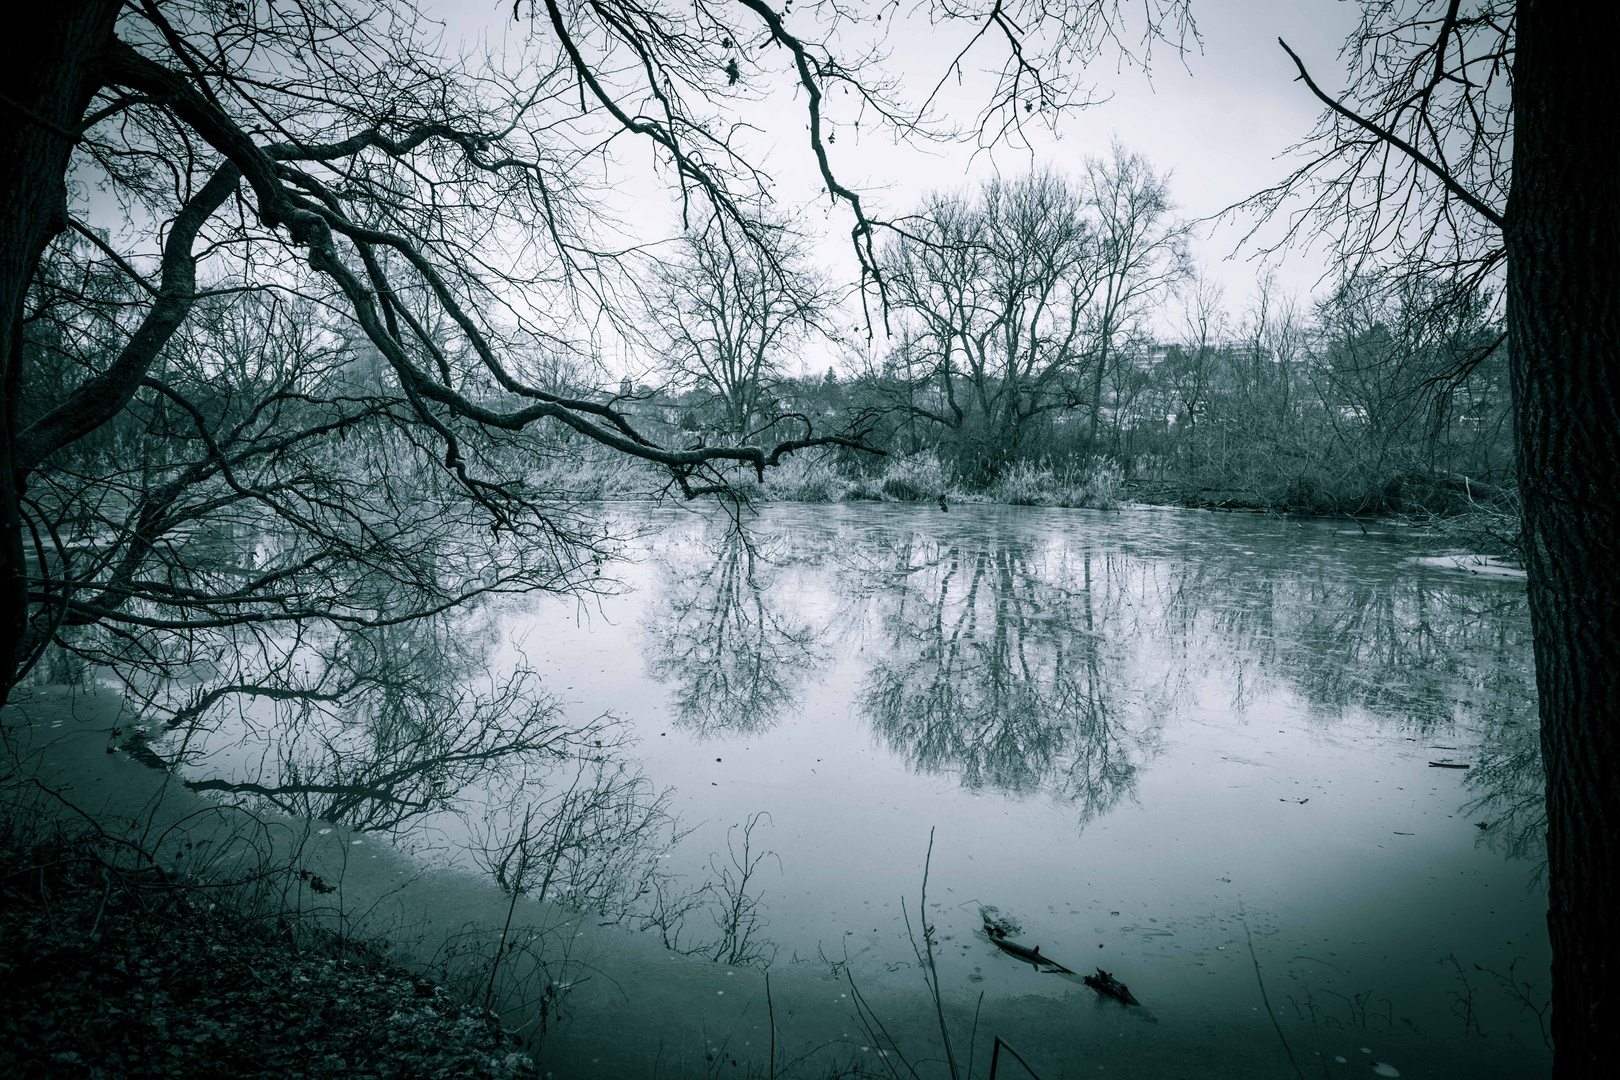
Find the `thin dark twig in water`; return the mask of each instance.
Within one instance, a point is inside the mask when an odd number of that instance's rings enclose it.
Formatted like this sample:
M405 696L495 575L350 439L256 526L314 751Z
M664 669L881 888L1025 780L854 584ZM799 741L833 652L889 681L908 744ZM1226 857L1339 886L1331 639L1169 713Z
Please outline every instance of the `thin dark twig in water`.
M1536 985L1528 980L1521 979L1516 973L1516 965L1522 957L1513 959L1506 975L1474 963L1475 969L1492 976L1512 999L1520 1003L1522 1010L1527 1010L1536 1015L1544 1044L1551 1050L1552 1043L1547 1026L1548 1015L1551 1005L1550 998L1542 997L1539 1004L1532 996L1536 991Z
M102 874L104 889L99 906L87 937L93 941L96 937L103 916L105 912L111 889L111 878L105 866L102 866Z
M903 904L902 912L913 948L924 970L925 980L929 987L934 1003L947 1063L952 1080L958 1080L959 1072L943 1010L942 1000L932 946L932 929L928 923L926 894L935 829L931 828L919 903L919 915L924 945L919 949Z
M1041 1080L1029 1064L1018 1054L1016 1050L1006 1043L997 1035L994 1040L989 1080L995 1080L999 1062L999 1054L1002 1048L1006 1049L1008 1053L1012 1055L1031 1077Z
M1459 962L1454 954L1450 954L1439 962L1443 965L1449 962L1454 970L1456 980L1462 983L1465 992L1460 994L1452 990L1453 1001L1452 1010L1463 1022L1464 1036L1471 1031L1483 1039L1485 1035L1478 1020L1473 1001L1475 991L1469 982Z
M44 866L39 868L39 895L53 934L57 933L57 927L53 908L50 902L49 890L46 883Z
M914 1080L920 1080L917 1070L900 1050L899 1046L880 1019L861 994L846 964L844 975L851 989L852 999L856 1007L858 1018L870 1041L881 1049L883 1041L887 1041L890 1048L889 1054L880 1054L880 1060L896 1080L900 1077L892 1062L897 1059Z
M769 1031L769 1074L770 1080L775 1080L776 1072L774 1006L770 986L769 971L764 975L767 1000Z
M981 991L976 1004L974 1018L970 1034L967 1073L970 1080L974 1070L976 1050L976 1035L985 992Z
M1303 1073L1299 1066L1270 1004L1252 942L1252 936L1246 921L1246 917L1240 900L1239 906L1240 920L1244 926L1246 939L1254 968L1261 997L1291 1065L1300 1080L1304 1080Z
M512 881L510 902L504 926L491 965L490 975L485 995L485 1008L491 1008L494 996L497 976L506 948L517 901L522 892L529 861L529 830L534 809L530 806L525 809L524 825L518 842L520 846L518 875Z

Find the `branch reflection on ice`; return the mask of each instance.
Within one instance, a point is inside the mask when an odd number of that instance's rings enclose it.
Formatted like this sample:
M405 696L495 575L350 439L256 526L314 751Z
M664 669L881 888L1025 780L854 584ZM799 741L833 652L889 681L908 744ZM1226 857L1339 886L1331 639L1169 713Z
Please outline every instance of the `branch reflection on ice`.
M1022 793L1045 789L1078 807L1082 821L1106 811L1133 793L1139 764L1154 755L1157 739L1155 712L1123 696L1124 642L1115 633L1118 599L1108 574L1094 580L1091 554L1055 561L993 540L979 547L910 539L893 549L892 587L875 597L876 617L887 647L870 666L859 701L876 733L919 770L958 772L965 784Z
M715 542L702 544L697 554L667 562L663 589L647 623L643 647L648 672L670 688L670 702L677 724L702 737L769 731L795 706L800 688L820 667L819 633L774 595L779 568L756 545L758 541L729 528Z

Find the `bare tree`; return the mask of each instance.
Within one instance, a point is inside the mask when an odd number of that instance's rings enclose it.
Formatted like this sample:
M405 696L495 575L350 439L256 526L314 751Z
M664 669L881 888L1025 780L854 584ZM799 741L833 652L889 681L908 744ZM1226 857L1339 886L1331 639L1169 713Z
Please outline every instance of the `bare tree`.
M1420 280L1402 277L1393 282L1363 275L1340 283L1332 295L1316 307L1321 361L1313 366L1312 379L1329 423L1350 433L1363 450L1367 472L1374 477L1433 468L1437 440L1430 438L1438 412L1448 409L1448 397L1435 397L1427 391L1438 383L1453 385L1453 371L1496 337L1496 329L1484 320L1489 301L1482 296L1471 306L1450 299L1441 306Z
M917 345L905 354L913 381L932 388L931 403L909 407L955 432L971 454L970 471L989 475L1018 453L1024 432L1032 419L1085 406L1090 410L1089 446L1096 443L1109 376L1122 388L1140 382L1122 370L1136 321L1150 304L1168 294L1186 271L1185 226L1171 218L1167 177L1155 173L1145 159L1116 145L1109 159L1090 158L1079 184L1049 173L986 183L974 202L963 196L936 196L884 254L889 293L915 326Z
M1108 157L1087 158L1084 177L1085 200L1095 221L1097 280L1087 314L1091 353L1091 380L1089 445L1095 448L1104 405L1102 391L1105 374L1122 359L1119 347L1147 307L1166 298L1189 272L1186 245L1188 226L1173 217L1168 174L1157 173L1143 155L1131 153L1116 141Z
M735 235L724 219L714 219L682 236L678 255L659 267L649 315L656 326L662 371L676 386L696 390L718 406L721 433L727 441L746 445L781 420L772 413L773 391L797 350L822 331L834 297L819 274L808 266L802 241L780 226L771 226L757 244Z
M1612 118L1620 107L1620 82L1607 76L1620 8L1593 0L1554 4L1539 0L1412 0L1364 4L1362 21L1346 44L1350 85L1338 95L1318 85L1304 59L1282 43L1325 112L1300 149L1305 163L1253 203L1275 213L1301 193L1349 263L1381 263L1436 282L1436 297L1464 296L1505 282L1505 338L1514 393L1516 443L1546 780L1556 1076L1600 1075L1620 1040L1620 931L1608 913L1620 855L1611 840L1620 826L1620 777L1607 764L1620 758L1620 560L1614 547L1620 524L1620 296L1620 142L1613 138ZM1291 229L1303 228L1309 214L1292 217ZM1488 354L1477 349L1462 367Z
M1250 304L1233 336L1239 352L1233 372L1239 393L1245 398L1247 414L1262 425L1288 421L1294 410L1294 385L1305 343L1306 329L1297 298L1280 290L1275 273L1261 275Z
M1194 429L1207 403L1217 371L1219 353L1227 342L1229 318L1224 307L1224 292L1219 283L1203 275L1197 275L1186 295L1183 317L1183 340L1176 346L1168 374L1174 385L1180 410L1185 416L1189 429Z
M1080 190L1060 177L1049 173L985 183L975 201L962 196L936 196L884 255L891 296L915 326L910 348L903 353L912 380L933 390L925 404L911 404L911 410L954 431L972 460L963 463L973 472L991 476L1019 449L1022 432L1033 418L1080 404L1084 372L1091 359L1087 314L1099 283L1095 234Z

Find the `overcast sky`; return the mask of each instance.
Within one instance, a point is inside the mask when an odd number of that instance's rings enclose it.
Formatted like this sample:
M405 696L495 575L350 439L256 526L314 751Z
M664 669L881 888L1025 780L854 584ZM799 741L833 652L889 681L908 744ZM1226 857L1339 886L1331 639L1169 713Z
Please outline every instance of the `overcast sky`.
M1086 75L1106 101L1066 115L1054 134L1034 127L1033 147L1000 146L979 152L970 138L952 143L897 143L892 134L839 126L837 142L829 147L832 167L843 183L857 189L878 216L904 215L934 190L960 190L999 172L1015 176L1033 167L1076 171L1086 155L1106 153L1114 138L1172 174L1172 192L1182 217L1201 220L1276 182L1288 172L1284 149L1310 131L1320 111L1276 41L1280 35L1305 59L1320 84L1335 88L1344 85L1337 51L1359 13L1355 0L1191 0L1199 36L1182 55L1158 46L1150 75L1108 53ZM778 198L806 209L801 226L824 235L816 254L836 279L853 282L859 273L847 238L852 220L847 208L827 205L807 138L804 99L788 79L741 114L761 129L748 151L778 180ZM512 0L420 0L424 14L443 25L444 52L515 49L532 27L527 16L514 24ZM920 101L939 81L972 28L946 32L902 18L886 41L892 55L885 69L897 78L901 97ZM619 152L615 167L622 167L621 205L613 207L644 240L669 236L678 229L678 214L666 176L653 173L651 150L630 139ZM1191 250L1201 269L1224 286L1229 311L1240 318L1261 272L1254 248L1233 252L1248 222L1201 228ZM989 89L973 71L1000 65L1004 55L988 40L965 63L969 77L940 96L944 113L970 128ZM1306 300L1330 269L1321 250L1295 250L1273 264L1282 289ZM1180 324L1180 305L1173 302L1152 322L1162 336ZM647 358L604 356L613 368L644 369ZM804 357L802 368L824 370L831 352ZM815 24L793 14L789 28L814 34ZM109 204L91 218L112 225L118 211ZM749 25L751 14L738 7L739 25ZM1121 0L1124 10L1137 10L1134 0Z
M834 170L889 213L904 213L934 188L959 188L996 172L1019 173L1032 165L1073 169L1086 154L1103 153L1113 138L1173 173L1172 191L1185 218L1204 218L1278 180L1287 169L1279 154L1311 128L1319 110L1276 41L1280 35L1310 64L1314 76L1327 87L1341 85L1338 49L1356 16L1356 5L1335 0L1193 0L1199 38L1182 58L1160 48L1150 75L1105 56L1087 76L1109 100L1066 117L1053 137L1041 135L1032 150L1003 147L975 154L972 143L896 146L888 136L862 138L845 126L832 150ZM786 198L820 187L805 135L803 104L784 92L749 119L765 118L761 145ZM513 27L510 0L427 0L426 12L445 23L447 48L495 48L527 26ZM921 99L939 78L962 39L903 20L890 41L903 95ZM1239 312L1252 292L1258 269L1245 252L1230 260L1242 228L1228 226L1202 230L1193 250L1199 263L1225 286L1230 307ZM1320 252L1294 252L1277 267L1283 288L1306 296L1327 267ZM962 124L970 124L984 87L970 80L943 103ZM825 259L843 274L854 270L845 239L823 246ZM967 62L970 68L1000 63L993 43L987 43ZM848 212L836 211L825 224L830 237L847 237ZM659 215L667 231L672 211L637 200L638 212Z

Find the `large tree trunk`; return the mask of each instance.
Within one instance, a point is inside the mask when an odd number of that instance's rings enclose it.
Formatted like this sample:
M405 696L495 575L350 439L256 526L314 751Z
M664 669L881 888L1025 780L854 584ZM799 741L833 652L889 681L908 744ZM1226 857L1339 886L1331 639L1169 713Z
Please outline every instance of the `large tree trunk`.
M1523 0L1519 6L1515 86L1513 187L1507 214L1508 326L1547 795L1550 899L1548 921L1553 952L1552 1025L1558 1077L1610 1075L1620 1052L1620 923L1614 914L1620 893L1620 538L1620 143L1615 126L1620 110L1620 80L1613 78L1613 44L1620 36L1620 7L1611 0Z
M67 225L65 175L79 124L99 82L96 67L104 46L111 41L119 0L54 0L32 5L28 17L9 27L0 44L0 245L0 704L9 692L27 630L26 561L19 501L25 479L14 466L13 443L18 431L18 399L22 384L22 325L26 293L47 243Z

